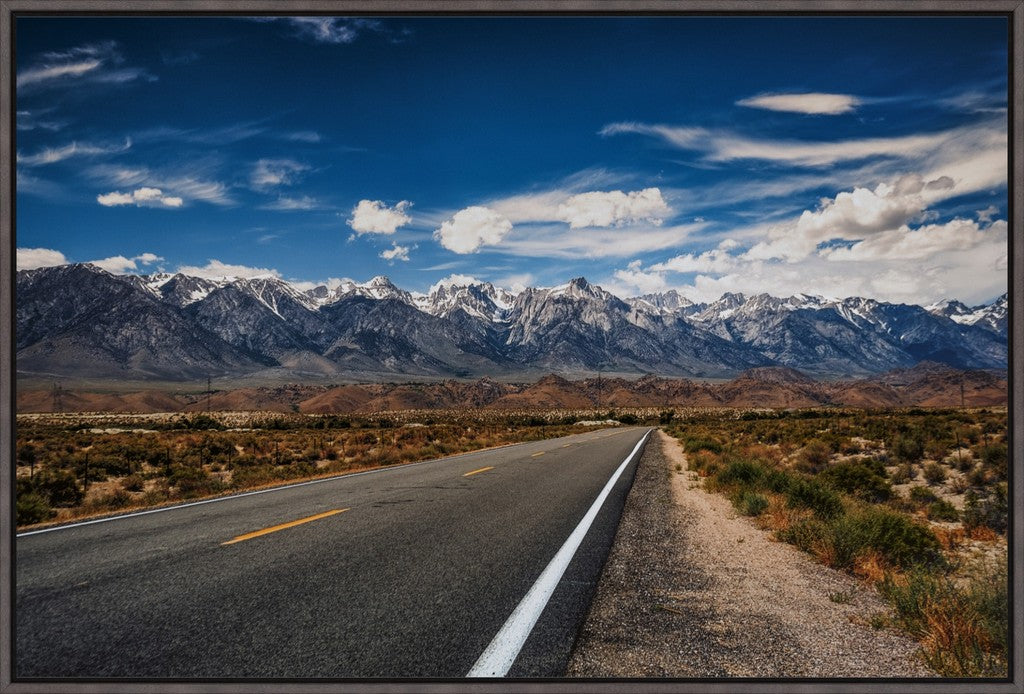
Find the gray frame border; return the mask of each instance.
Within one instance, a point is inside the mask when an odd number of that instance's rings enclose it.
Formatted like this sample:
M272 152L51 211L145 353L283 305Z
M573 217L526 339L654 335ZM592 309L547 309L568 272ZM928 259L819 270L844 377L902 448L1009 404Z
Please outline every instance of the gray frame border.
M0 590L0 694L152 692L243 694L353 692L388 694L402 692L549 692L582 693L627 692L656 694L672 692L763 692L902 692L928 694L934 692L1012 694L1024 691L1024 567L1024 473L1019 458L1012 474L1013 530L1016 546L1010 557L1013 574L1013 643L1017 651L1009 682L981 683L968 680L873 682L833 680L604 681L589 680L482 682L383 681L304 683L278 682L114 682L108 681L12 682L10 637L12 633L13 528L14 375L14 180L13 175L14 93L12 45L15 13L154 14L260 13L289 14L442 14L673 13L732 13L784 15L798 13L913 13L918 14L997 13L1010 15L1011 83L1009 233L1011 310L1010 417L1011 446L1024 456L1024 349L1024 238L1024 131L1024 0L290 0L7 0L0 0L0 265L0 580L6 587Z

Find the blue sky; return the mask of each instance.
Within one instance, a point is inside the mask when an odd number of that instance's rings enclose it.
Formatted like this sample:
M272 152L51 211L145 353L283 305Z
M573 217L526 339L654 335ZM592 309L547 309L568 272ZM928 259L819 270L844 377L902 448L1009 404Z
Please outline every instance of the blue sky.
M553 286L580 274L622 296L676 289L696 300L710 300L727 291L865 296L920 304L953 297L975 304L1007 291L1007 34L1005 18L720 17L716 18L111 18L89 18L22 18L17 21L17 239L19 268L92 260L114 272L186 271L210 276L272 274L304 284L385 274L406 289L422 291L451 274L507 285Z

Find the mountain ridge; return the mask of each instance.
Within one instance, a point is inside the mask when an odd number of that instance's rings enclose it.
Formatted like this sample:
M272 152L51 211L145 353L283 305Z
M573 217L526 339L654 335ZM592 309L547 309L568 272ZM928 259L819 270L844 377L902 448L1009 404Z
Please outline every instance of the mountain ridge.
M580 277L552 288L527 288L515 294L485 282L442 280L427 295L408 292L380 275L363 284L348 280L304 290L275 277L210 279L179 274L114 275L89 264L72 264L17 273L17 365L20 374L121 379L188 380L202 373L219 377L253 374L358 380L369 373L404 378L538 375L547 371L571 375L599 371L695 378L728 378L755 367L788 367L821 376L866 376L931 360L964 369L1007 368L1007 295L990 304L971 308L956 301L925 307L853 297L840 300L804 295L782 298L765 295L725 294L713 303L694 303L673 291L623 299Z

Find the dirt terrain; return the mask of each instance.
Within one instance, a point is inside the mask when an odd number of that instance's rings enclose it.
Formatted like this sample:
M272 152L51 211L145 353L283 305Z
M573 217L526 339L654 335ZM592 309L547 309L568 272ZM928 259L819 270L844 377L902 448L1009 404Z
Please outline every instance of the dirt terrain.
M63 412L90 412L265 411L329 414L367 413L416 409L482 408L497 410L545 410L555 408L586 409L654 407L739 407L792 408L826 406L869 408L910 407L987 407L1007 404L1006 376L986 371L961 371L945 365L923 362L917 366L863 379L839 381L816 381L792 369L780 367L753 368L730 381L718 383L644 376L635 380L620 378L590 378L572 381L552 373L534 383L505 383L486 378L471 382L449 380L435 383L320 385L299 385L221 389L214 383L213 392L156 390L117 392L113 383L107 391L62 388L59 383L48 388L18 388L16 410L20 413Z
M938 676L917 659L918 644L907 636L869 626L872 616L888 610L876 592L847 575L824 567L790 545L774 542L749 520L738 516L727 498L703 491L697 478L686 469L685 456L676 440L659 431L648 445L640 464L613 547L568 668L568 677L660 678L821 677L913 678Z

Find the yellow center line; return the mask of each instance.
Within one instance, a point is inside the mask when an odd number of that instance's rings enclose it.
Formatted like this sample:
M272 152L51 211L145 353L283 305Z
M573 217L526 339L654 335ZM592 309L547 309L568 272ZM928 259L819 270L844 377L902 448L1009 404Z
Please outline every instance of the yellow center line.
M571 443L567 443L562 446L562 448L570 447L572 445Z
M536 457L541 456L545 454L545 451L543 451L536 453L532 454L531 458L532 457Z
M275 532L286 529L327 517L345 512L351 509L346 508L332 510L293 521L237 536L231 540L221 543L222 546L244 541Z
M493 466L490 466L482 468L463 474L464 478L465 477L473 475L493 469Z

